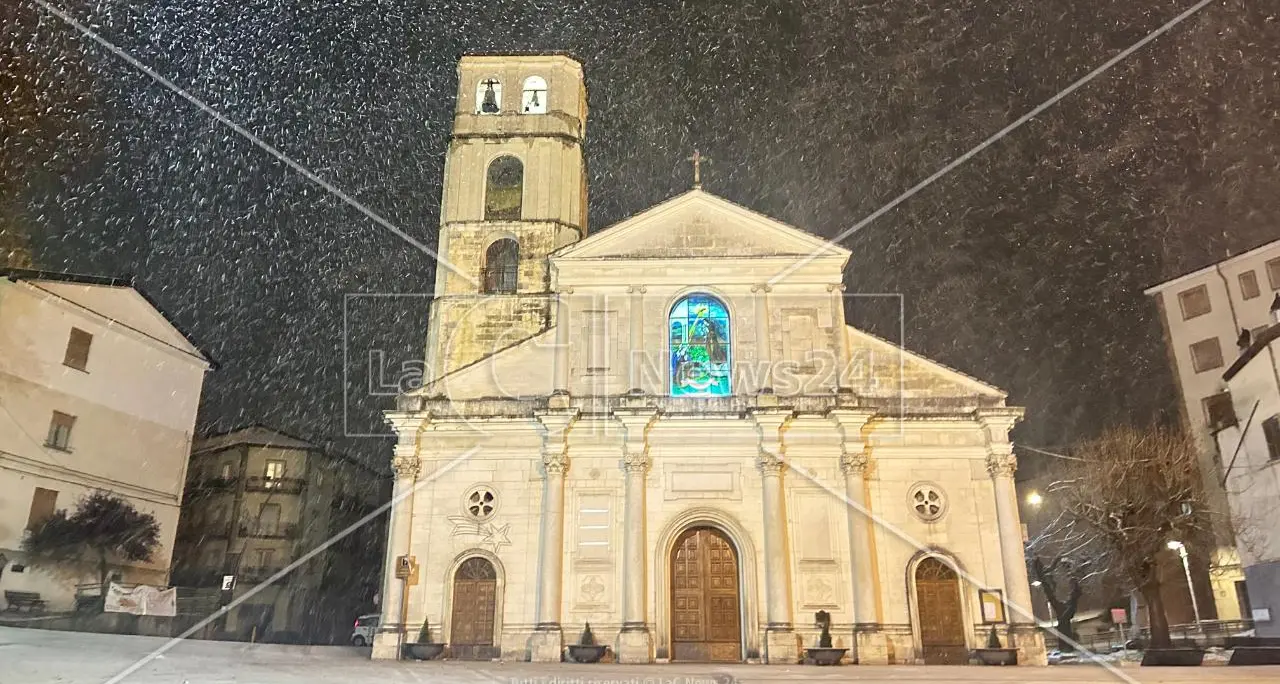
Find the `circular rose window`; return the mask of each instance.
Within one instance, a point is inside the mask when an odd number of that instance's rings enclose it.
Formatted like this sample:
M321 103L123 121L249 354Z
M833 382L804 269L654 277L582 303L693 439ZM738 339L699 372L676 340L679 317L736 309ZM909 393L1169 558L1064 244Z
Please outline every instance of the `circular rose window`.
M488 485L477 485L469 490L464 497L464 509L468 517L478 521L485 521L492 517L497 508L497 499L496 494Z
M912 487L909 496L909 502L916 516L927 522L937 521L944 514L946 505L945 498L940 488L927 482Z

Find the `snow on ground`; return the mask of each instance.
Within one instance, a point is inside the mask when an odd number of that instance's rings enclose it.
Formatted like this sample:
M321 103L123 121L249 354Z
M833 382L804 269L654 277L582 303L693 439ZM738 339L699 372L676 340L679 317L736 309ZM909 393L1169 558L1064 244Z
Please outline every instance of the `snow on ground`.
M1121 668L1120 676L1098 666L1080 665L1042 668L938 667L911 666L822 668L794 666L731 665L659 665L641 666L513 663L401 662L369 661L368 649L250 644L230 642L184 641L121 680L121 684L452 684L483 682L490 684L679 684L776 683L792 679L843 682L945 684L953 682L1048 684L1054 682L1097 684L1134 681L1143 683L1280 681L1280 667ZM0 684L105 684L140 660L170 642L165 638L109 635L0 627Z

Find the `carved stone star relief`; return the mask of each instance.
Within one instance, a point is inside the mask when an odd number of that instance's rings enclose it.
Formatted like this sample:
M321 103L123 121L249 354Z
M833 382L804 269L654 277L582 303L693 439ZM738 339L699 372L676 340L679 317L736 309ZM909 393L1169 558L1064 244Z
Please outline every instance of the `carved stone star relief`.
M482 527L482 537L481 544L489 545L495 554L501 547L512 544L508 536L509 534L510 524L505 524L499 528L491 523Z

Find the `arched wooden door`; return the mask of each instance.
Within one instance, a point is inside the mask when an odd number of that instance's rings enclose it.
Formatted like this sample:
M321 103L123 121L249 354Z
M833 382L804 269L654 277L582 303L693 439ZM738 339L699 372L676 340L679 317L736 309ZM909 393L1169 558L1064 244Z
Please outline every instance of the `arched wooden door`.
M957 574L953 569L937 558L926 558L918 564L915 573L915 586L923 659L925 664L966 664L968 660L959 580Z
M464 561L455 573L453 591L450 648L453 659L488 660L500 656L494 645L494 629L496 610L497 578L495 569L489 561L480 557L473 557Z
M712 528L696 528L684 532L676 541L671 556L672 659L678 661L738 662L742 660L738 560L736 550L724 534Z

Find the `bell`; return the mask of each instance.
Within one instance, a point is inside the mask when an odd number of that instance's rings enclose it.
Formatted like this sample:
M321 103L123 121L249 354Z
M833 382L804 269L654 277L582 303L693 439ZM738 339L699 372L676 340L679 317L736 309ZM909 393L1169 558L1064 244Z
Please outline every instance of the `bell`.
M491 114L499 112L496 93L494 89L494 82L491 81L486 83L487 88L484 94L481 109L482 113Z
M529 105L532 108L536 108L540 106L540 104L537 91L532 91L532 96Z

